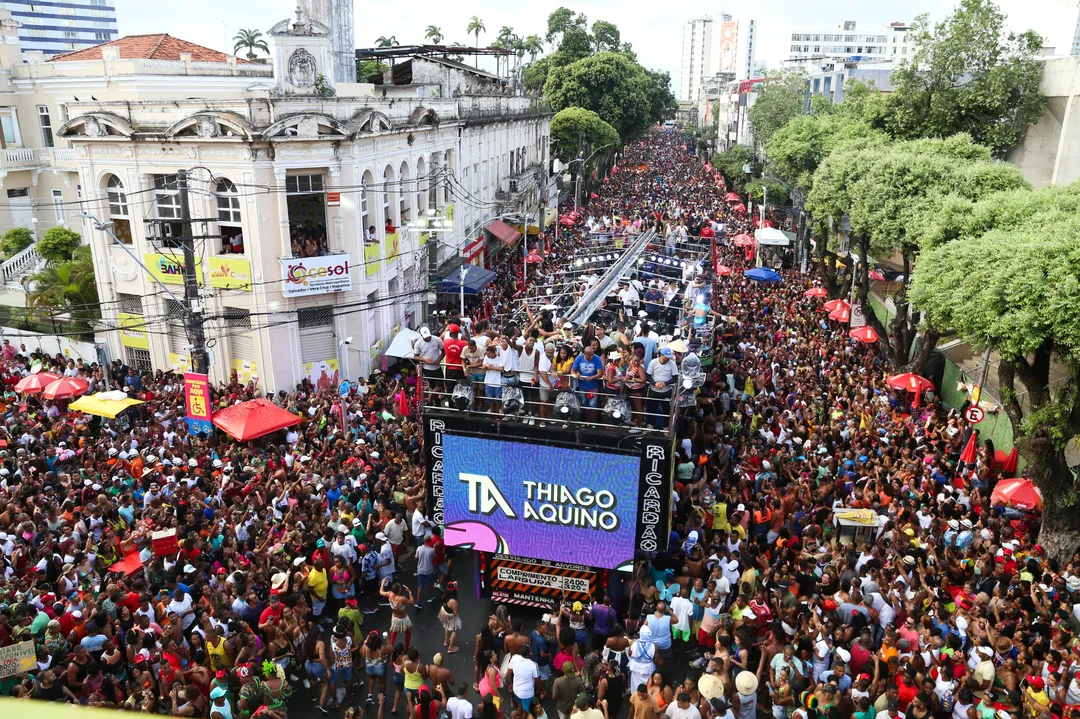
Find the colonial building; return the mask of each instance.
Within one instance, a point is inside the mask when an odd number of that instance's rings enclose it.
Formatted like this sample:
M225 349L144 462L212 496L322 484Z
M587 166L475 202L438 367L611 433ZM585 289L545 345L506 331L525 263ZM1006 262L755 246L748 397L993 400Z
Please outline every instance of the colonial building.
M65 95L65 114L54 135L71 146L71 156L55 163L59 172L73 173L74 192L64 196L93 218L79 218L96 264L108 354L140 368L187 368L192 347L184 329L183 258L177 236L183 232L177 171L187 169L192 178L188 195L196 235L197 277L213 382L235 373L271 391L291 388L305 376L323 384L370 373L399 327L419 325L431 280L427 270L464 252L483 263L486 251L516 240L495 218L539 216L542 198L553 197L546 171L551 113L531 100L460 67L430 73L419 58L405 77L387 73L384 84L333 83L330 30L301 14L270 29L272 65L255 65L230 57L196 62L189 48L168 59L143 58L129 39L13 69L26 77L27 92ZM449 231L424 232L435 221ZM484 94L467 94L472 86L484 88Z

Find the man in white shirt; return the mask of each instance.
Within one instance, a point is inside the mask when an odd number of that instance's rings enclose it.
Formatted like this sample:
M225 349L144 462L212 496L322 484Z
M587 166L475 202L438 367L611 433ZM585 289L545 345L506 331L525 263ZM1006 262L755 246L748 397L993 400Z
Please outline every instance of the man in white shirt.
M473 719L473 705L467 698L469 687L467 683L463 682L457 686L457 696L449 698L446 702L446 709L450 716L450 719Z
M510 659L508 667L507 681L511 684L515 701L515 705L520 704L523 710L528 714L539 683L540 684L538 667L530 657L531 652L528 645L524 645L519 649L519 653Z
M485 355L482 361L482 368L485 374L484 382L485 396L488 402L488 412L495 412L500 409L502 393L502 383L503 369L505 365L503 356L498 352L498 348L493 343L489 343L485 349Z
M195 612L193 603L191 597L182 589L178 587L175 591L172 599L166 610L171 614L175 614L180 620L185 631L189 629L192 624L195 620Z
M424 514L424 507L423 503L418 503L411 517L411 530L417 546L421 545L427 537L431 536L431 526Z

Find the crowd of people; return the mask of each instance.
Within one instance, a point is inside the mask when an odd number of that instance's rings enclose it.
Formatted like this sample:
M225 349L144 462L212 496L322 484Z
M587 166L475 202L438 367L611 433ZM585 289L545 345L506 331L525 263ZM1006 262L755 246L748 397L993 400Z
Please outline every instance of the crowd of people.
M182 381L176 374L141 372L118 361L107 368L3 344L4 420L0 435L0 640L0 695L210 719L283 718L291 711L457 719L571 719L751 719L771 713L777 719L981 719L1071 716L1080 702L1080 555L1055 563L1037 545L1038 515L994 508L988 499L1001 474L987 445L972 463L959 460L971 429L958 413L889 388L885 355L824 319L809 276L783 269L783 282L765 285L743 277L747 256L729 241L753 222L729 206L715 175L673 135L658 131L630 147L577 222L546 239L544 268L528 278L513 274L514 256L485 298L491 317L452 316L416 343L417 363L357 381L340 423L335 389L303 385L270 398L303 419L299 425L254 443L191 435L185 425ZM635 425L671 426L678 451L668 549L638 559L633 573L592 602L568 602L538 618L500 605L480 627L463 627L458 584L467 582L427 512L417 396L424 383L445 389L470 378L485 388L476 397L496 409L506 386L524 387L526 412L548 420L556 392L573 389L588 421L603 397L630 401ZM576 276L566 301L547 309L527 306L604 233L620 241L649 228L657 232L659 254L687 261L675 277L629 276L588 323L576 328L556 317L590 282ZM12 390L34 365L90 380L93 390L120 389L143 401L126 427ZM413 623L426 608L438 615L444 650L428 658L414 644ZM885 518L872 524L868 541L847 543L834 518L840 507ZM711 360L688 403L672 413L670 387L706 351ZM217 408L260 395L259 387L235 378L214 388ZM459 649L475 657L472 677L455 676L446 664ZM717 278L710 253L715 238L719 261L735 272ZM693 254L694 239L710 249L705 258Z

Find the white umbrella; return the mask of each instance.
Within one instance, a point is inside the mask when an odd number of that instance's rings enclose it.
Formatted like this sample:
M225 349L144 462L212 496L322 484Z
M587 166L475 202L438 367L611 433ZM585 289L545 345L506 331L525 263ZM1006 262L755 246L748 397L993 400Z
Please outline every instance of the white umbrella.
M400 358L412 358L414 354L413 346L415 342L420 336L418 332L406 327L401 329L393 339L385 353L386 356Z

